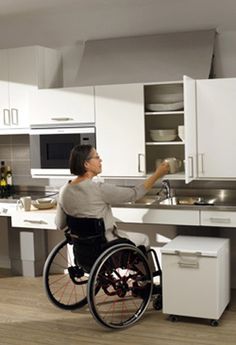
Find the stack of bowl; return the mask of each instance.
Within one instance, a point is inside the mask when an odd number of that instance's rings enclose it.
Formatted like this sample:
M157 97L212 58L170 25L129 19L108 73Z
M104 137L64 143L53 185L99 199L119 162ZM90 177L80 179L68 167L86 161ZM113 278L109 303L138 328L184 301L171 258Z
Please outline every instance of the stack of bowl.
M156 130L152 129L151 131L150 129L150 136L153 141L171 141L175 140L177 136L177 132L176 129L162 129Z

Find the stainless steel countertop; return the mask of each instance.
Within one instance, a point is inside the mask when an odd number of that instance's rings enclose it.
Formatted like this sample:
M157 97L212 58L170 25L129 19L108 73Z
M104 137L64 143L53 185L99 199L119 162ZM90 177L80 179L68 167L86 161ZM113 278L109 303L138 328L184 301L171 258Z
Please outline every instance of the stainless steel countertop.
M184 204L168 204L164 205L160 203L163 200L158 200L158 196L156 194L156 190L153 190L141 199L141 200L131 203L114 204L113 207L134 208L160 209L167 209L190 210L196 210L219 211L229 211L233 212L236 211L236 190L213 189L215 190L203 189L192 190L190 189L176 189L172 192L177 198L192 197L199 198L197 197L202 197L205 199L214 199L214 205L206 205ZM142 200L145 201L147 202L142 202Z
M116 204L112 205L112 207L125 208L137 208L158 209L169 209L176 210L174 209L183 210L193 210L222 211L236 211L236 204L234 205L228 205L224 204L218 205L161 205L158 201L151 204L139 203L128 203Z

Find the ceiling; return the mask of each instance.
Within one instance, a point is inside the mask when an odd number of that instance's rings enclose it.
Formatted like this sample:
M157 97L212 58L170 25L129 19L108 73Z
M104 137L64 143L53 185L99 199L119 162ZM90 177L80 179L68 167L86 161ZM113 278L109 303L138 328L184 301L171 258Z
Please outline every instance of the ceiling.
M0 48L7 48L35 44L39 44L54 47L73 44L83 41L98 39L146 35L182 31L203 30L216 28L218 32L236 30L236 0L230 0L39 0L0 0Z

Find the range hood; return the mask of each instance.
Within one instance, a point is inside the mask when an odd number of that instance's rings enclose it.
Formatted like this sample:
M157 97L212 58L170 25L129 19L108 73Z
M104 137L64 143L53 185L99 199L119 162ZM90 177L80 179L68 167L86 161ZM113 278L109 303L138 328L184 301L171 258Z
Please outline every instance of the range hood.
M214 46L215 30L208 30L206 31L201 31L174 33L133 37L98 40L93 40L85 42L84 50L76 79L76 85L80 86L145 82L154 82L182 80L183 75L188 75L196 79L208 78L210 73Z

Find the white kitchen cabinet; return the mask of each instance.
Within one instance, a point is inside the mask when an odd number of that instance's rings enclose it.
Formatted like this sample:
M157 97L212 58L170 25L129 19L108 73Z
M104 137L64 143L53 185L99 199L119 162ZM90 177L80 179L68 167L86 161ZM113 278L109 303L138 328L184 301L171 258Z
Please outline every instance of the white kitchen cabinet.
M179 225L200 225L199 218L199 210L184 210L162 209L158 209L136 208L125 208L113 207L112 210L114 216L118 219L123 222L153 224Z
M203 226L211 226L216 227L214 226L223 227L236 227L236 216L235 212L231 211L201 211L200 214L200 224Z
M144 115L144 105L143 84L127 84L125 85L115 85L95 86L95 102L96 122L97 144L97 150L103 161L103 167L102 176L141 176L145 174L145 160Z
M229 239L209 237L187 236L178 236L161 249L162 256L163 308L163 312L167 314L193 317L208 318L212 320L212 325L215 325L230 301L230 266L229 262L230 256Z
M59 77L60 62L59 55L54 51L48 48L34 46L30 47L25 47L10 49L4 49L0 50L0 130L4 130L2 134L11 133L12 129L14 134L17 130L21 130L19 133L27 132L29 125L29 89L40 87L52 87L58 85L59 81ZM54 67L50 70L53 60L54 62Z
M177 135L178 125L184 125L183 82L170 82L168 83L161 83L149 84L144 86L145 102L145 135L147 173L153 173L156 167L157 162L159 162L168 157L175 157L183 162L184 158L184 143ZM155 140L152 138L151 131L156 130L171 130L176 130L176 138L173 140L165 140L160 137L160 141ZM182 179L184 175L182 171ZM178 172L178 177L181 176ZM169 175L170 178L174 176Z
M94 106L94 87L70 87L72 88L44 89L39 90L35 89L30 91L30 124L31 126L67 124L78 124L95 123Z
M182 166L180 170L177 174L169 174L168 179L185 179L186 183L191 182L196 176L196 109L195 80L184 75L183 81L177 82L159 83L144 85L145 95L145 125L146 147L146 156L147 172L152 173L154 170L157 162L169 157L174 157L178 159L182 162ZM150 134L151 129L159 130L172 129L176 130L176 134L178 134L178 126L185 126L184 132L185 136L184 141L177 135L176 139L168 141L153 141Z
M55 210L41 211L36 210L32 210L29 212L16 210L11 212L11 223L12 227L18 228L29 229L31 228L36 229L43 229L56 230L55 219Z
M197 115L196 110L197 112L196 103L196 81L188 76L184 76L184 115L185 137L185 182L189 183L197 178Z
M236 88L236 78L231 78L227 79L196 80L197 92L197 132L198 138L197 142L198 160L198 176L201 178L215 178L219 179L230 178L236 178L236 163L235 159L236 153L236 140L235 131L236 123L235 110Z

